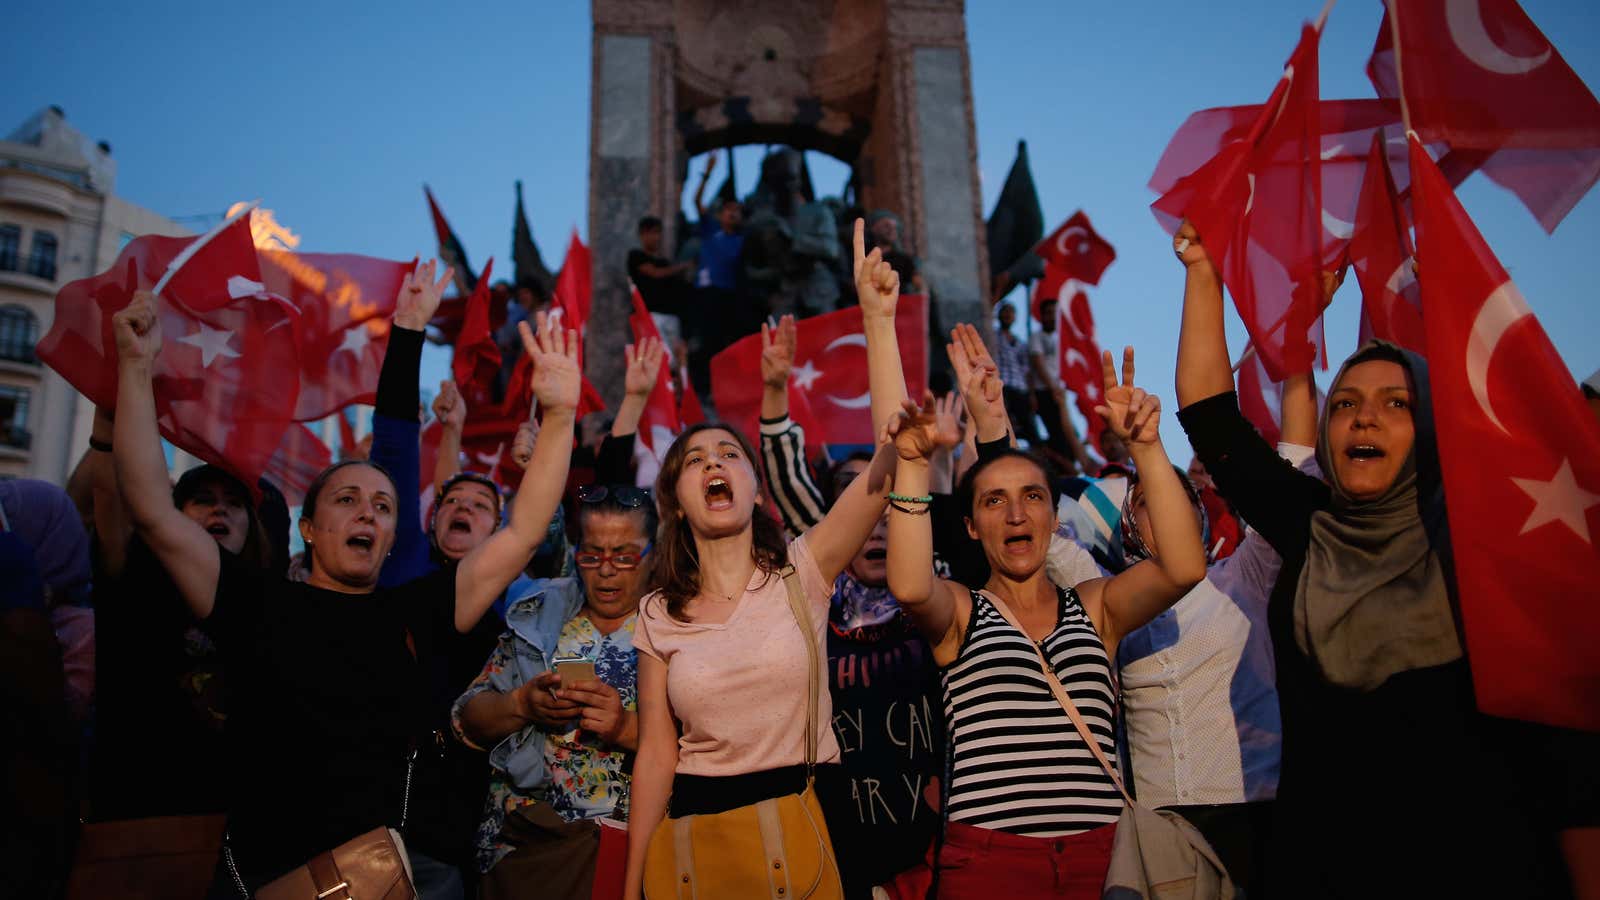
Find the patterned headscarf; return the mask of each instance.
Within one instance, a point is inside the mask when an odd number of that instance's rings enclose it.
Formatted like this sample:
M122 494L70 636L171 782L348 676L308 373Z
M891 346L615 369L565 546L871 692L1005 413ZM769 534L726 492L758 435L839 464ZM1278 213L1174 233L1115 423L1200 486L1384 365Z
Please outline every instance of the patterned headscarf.
M1124 559L1128 567L1150 558L1152 554L1140 535L1134 505L1134 488L1140 481L1135 473L1129 480L1129 488L1123 499L1120 527ZM1213 553L1214 549L1210 537L1210 521L1199 493L1184 471L1173 466L1199 518L1202 544L1205 548L1207 565L1214 563Z

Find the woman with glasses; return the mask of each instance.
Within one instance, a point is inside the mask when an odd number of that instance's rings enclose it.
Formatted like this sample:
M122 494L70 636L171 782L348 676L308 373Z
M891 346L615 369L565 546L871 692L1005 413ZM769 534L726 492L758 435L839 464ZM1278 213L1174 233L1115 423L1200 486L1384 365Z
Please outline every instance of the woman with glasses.
M630 779L624 759L637 748L636 665L633 640L636 612L650 574L651 538L656 526L655 506L646 490L624 485L592 485L578 490L576 561L578 577L537 580L506 612L507 629L483 669L454 706L451 719L457 736L468 744L490 750L492 777L477 844L482 896L490 900L524 896L589 898L595 877L600 819L626 820ZM560 669L581 674L577 680L563 678Z

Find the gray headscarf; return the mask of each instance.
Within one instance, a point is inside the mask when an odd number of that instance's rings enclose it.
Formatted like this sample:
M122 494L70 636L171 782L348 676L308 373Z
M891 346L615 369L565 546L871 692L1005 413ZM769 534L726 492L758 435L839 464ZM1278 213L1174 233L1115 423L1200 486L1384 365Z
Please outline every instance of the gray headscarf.
M1312 515L1308 550L1295 595L1294 631L1297 644L1328 682L1352 689L1373 690L1397 673L1444 664L1462 658L1463 652L1451 600L1451 564L1426 362L1419 356L1387 342L1371 340L1343 364L1329 397L1353 366L1368 361L1394 361L1409 372L1412 383L1412 412L1416 436L1414 444L1393 484L1382 496L1368 500L1355 500L1341 487L1330 451L1326 410L1318 436L1317 459L1331 486L1331 506Z

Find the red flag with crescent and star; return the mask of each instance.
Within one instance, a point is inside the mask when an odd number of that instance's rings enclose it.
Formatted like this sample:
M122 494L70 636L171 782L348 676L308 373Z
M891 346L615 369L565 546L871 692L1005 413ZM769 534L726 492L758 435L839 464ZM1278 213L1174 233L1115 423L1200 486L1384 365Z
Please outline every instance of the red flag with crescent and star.
M485 407L490 401L493 382L502 367L500 350L491 332L489 287L494 261L492 256L487 262L477 284L467 302L464 321L452 353L452 376L469 410Z
M1090 441L1098 448L1105 421L1093 409L1101 400L1102 384L1101 353L1095 334L1095 326L1087 292L1078 289L1066 303L1058 303L1057 308L1061 378L1067 390L1072 393L1076 407L1087 423Z
M1374 337L1389 341L1423 355L1426 351L1418 287L1413 267L1414 250L1411 245L1408 220L1390 169L1382 135L1374 135L1369 153L1366 174L1356 214L1356 227L1349 246L1349 257L1362 291L1363 301L1358 344Z
M1600 102L1515 0L1407 0L1389 3L1366 71L1380 97L1405 99L1410 125L1424 143L1443 142L1460 164L1479 168L1492 180L1516 194L1547 232L1551 232L1600 178ZM1400 53L1396 55L1395 36L1398 31Z
M1035 248L1034 252L1045 260L1048 265L1057 267L1063 276L1091 285L1098 285L1106 269L1117 257L1113 246L1095 231L1085 213L1080 210L1075 213Z
M860 307L850 308L797 321L797 348L791 378L791 414L809 409L812 421L801 421L810 442L834 444L870 444L874 443L866 354ZM754 440L758 430L762 383L760 375L761 335L754 334L739 340L711 360L712 395L718 417ZM920 397L926 388L928 333L926 296L906 294L900 296L896 309L896 332L909 397Z
M66 284L57 295L54 322L37 347L38 357L97 405L111 410L116 405L117 358L111 315L128 305L137 290L151 290L171 264L190 253L156 300L164 347L154 363L153 384L159 431L174 445L235 475L254 490L293 420L299 392L298 378L261 378L261 372L297 372L300 366L299 315L293 304L264 289L247 215L242 215L212 234L197 238L142 236L127 243L108 272Z
M1246 136L1226 144L1208 162L1180 180L1151 206L1159 221L1175 230L1178 221L1188 218L1200 234L1269 373L1279 381L1289 373L1310 371L1316 362L1325 360L1323 349L1321 282L1324 231L1321 174L1321 116L1318 74L1318 29L1308 23L1272 94Z
M1478 705L1484 713L1591 731L1600 730L1600 637L1600 549L1600 423L1586 407L1579 388L1522 295L1493 254L1426 151L1413 138L1410 152L1420 280L1434 418L1446 495L1461 613Z

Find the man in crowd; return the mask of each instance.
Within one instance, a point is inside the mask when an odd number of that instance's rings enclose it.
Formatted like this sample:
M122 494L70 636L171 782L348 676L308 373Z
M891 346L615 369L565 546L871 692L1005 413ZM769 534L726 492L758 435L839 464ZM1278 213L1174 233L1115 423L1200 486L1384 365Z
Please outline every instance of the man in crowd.
M673 262L662 254L663 224L660 218L652 215L641 218L638 225L639 247L629 251L626 264L628 274L655 322L664 342L671 348L686 336L684 328L695 329L701 324L683 322L689 311L686 300L688 286L685 276L694 266L691 262Z
M740 264L744 246L742 206L735 197L725 196L715 199L715 214L702 200L708 181L715 168L716 152L709 155L694 197L699 219L701 243L698 268L695 279L697 314L706 325L699 349L691 355L691 373L696 389L704 395L709 395L709 359L747 331L740 326L750 317L742 306L746 302L738 293Z

